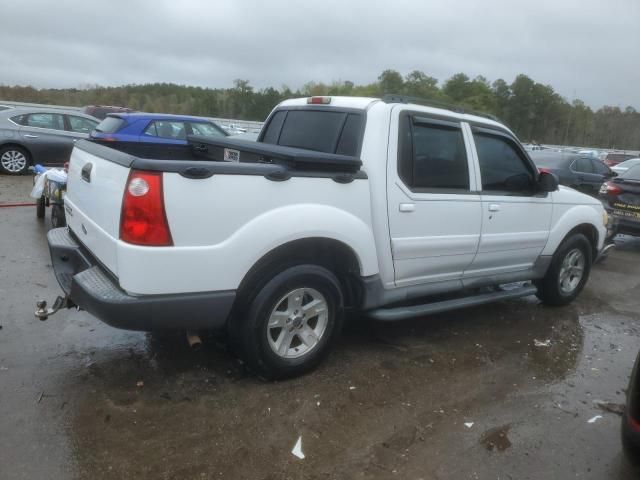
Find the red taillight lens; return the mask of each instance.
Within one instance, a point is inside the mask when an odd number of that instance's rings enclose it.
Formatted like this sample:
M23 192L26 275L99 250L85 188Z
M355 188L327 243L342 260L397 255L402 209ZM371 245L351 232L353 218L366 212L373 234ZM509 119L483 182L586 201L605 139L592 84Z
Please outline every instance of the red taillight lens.
M609 166L613 166L617 163L616 162L610 159L605 159L605 164Z
M622 189L616 185L611 182L606 182L605 187L606 185L606 193L612 195L616 195L621 193Z
M545 167L538 167L538 171L541 173L552 173L550 169Z
M331 97L315 96L313 97L308 97L307 99L307 103L310 104L330 104L331 102Z
M123 198L120 225L120 239L125 242L138 245L151 246L169 246L173 245L172 239L165 212L163 190L163 178L161 172L153 172L132 170L128 179Z
M631 427L631 428L637 432L640 432L640 422L639 422L632 417L631 415L627 415L628 423Z

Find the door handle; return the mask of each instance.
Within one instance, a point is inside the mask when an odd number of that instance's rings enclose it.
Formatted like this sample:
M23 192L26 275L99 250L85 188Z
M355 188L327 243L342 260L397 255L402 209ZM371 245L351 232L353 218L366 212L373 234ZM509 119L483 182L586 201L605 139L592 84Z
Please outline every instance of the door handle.
M402 212L413 212L415 209L415 204L409 203L403 203L399 204L399 211Z
M500 211L500 205L498 204L489 204L488 209L491 212L495 212Z
M38 138L38 136L36 135L29 134L25 134L24 137L29 138Z

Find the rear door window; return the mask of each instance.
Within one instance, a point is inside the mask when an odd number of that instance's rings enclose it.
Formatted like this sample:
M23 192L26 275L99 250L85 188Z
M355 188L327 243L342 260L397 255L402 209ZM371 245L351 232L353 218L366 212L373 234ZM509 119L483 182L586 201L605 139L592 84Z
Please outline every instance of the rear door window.
M59 130L64 130L64 119L62 114L50 113L31 113L33 114L28 114L22 124L26 126L48 129Z
M154 121L149 124L149 126L145 129L144 134L167 139L186 140L186 132L184 122L168 121Z
M485 132L474 132L474 139L478 156L482 183L482 192L512 195L532 195L534 191L534 177L530 164L521 150L516 146L515 142L504 136L484 133Z
M349 156L358 156L364 122L363 114L341 111L337 109L328 110L306 109L278 111L271 118L262 137L262 142L328 153L337 153Z
M594 173L592 164L590 158L584 157L580 157L574 161L572 168L574 171L582 173Z
M190 122L191 131L193 135L198 135L210 137L224 137L228 135L224 132L221 128L217 127L211 123L207 122Z
M606 175L610 173L610 169L600 161L598 160L592 159L592 165L593 171L597 174L602 175Z
M422 193L456 191L462 190L468 191L470 187L468 163L462 130L459 123L433 121L419 117L413 117L409 115L402 115L400 121L398 171L400 177L403 181L412 191Z

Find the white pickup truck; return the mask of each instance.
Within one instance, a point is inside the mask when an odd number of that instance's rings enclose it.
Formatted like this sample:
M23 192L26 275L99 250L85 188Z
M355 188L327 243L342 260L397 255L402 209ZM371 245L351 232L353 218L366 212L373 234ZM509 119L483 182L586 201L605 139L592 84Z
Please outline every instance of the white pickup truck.
M583 288L606 235L606 212L597 200L559 185L553 174L539 173L514 134L495 120L453 109L426 107L399 97L369 98L315 97L284 101L271 112L256 142L229 139L209 140L192 136L183 152L173 151L174 159L152 148L132 156L124 144L79 141L71 154L65 206L69 228L50 230L48 240L55 273L65 294L52 310L41 304L35 315L44 318L62 306L79 306L112 326L133 330L180 329L224 329L249 367L267 377L286 377L309 371L327 354L341 327L346 312L359 311L379 321L390 321L494 301L535 294L547 305L567 305Z

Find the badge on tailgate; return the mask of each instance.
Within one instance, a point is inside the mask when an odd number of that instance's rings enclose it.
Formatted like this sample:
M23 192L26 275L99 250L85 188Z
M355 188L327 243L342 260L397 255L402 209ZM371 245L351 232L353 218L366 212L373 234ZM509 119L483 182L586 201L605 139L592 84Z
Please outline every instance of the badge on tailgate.
M232 149L226 148L224 148L224 160L226 161L235 162L239 162L240 160L240 151Z

